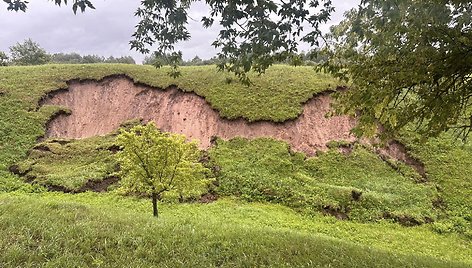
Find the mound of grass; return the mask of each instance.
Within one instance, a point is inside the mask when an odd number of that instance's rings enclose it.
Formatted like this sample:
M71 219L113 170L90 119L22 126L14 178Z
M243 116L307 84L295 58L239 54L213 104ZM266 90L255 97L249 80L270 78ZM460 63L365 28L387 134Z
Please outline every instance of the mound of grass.
M107 136L76 140L70 140L52 139L35 145L29 154L27 159L19 163L16 168L18 173L21 174L33 183L35 183L52 188L54 187L68 191L81 191L89 181L97 182L112 176L118 167L113 155L118 148L114 143L115 138L112 134Z
M423 223L433 220L436 216L433 206L433 202L437 197L436 189L428 183L419 184L412 178L406 177L394 170L376 155L363 147L358 146L348 155L343 155L338 150L333 149L316 157L306 159L304 154L290 152L288 145L283 142L263 138L250 141L242 138L238 138L230 141L218 141L217 146L211 149L209 153L215 169L219 170L219 190L221 194L239 196L248 201L265 201L282 204L305 212L322 211L343 219L348 218L361 221L370 221L382 218L393 218L407 225Z
M186 205L162 205L162 218L158 221L150 215L148 203L121 198L111 195L82 194L78 195L52 194L34 195L14 194L0 194L0 261L3 267L36 267L40 266L61 267L130 267L148 267L152 266L169 267L329 267L466 267L472 263L470 246L454 236L440 236L420 227L406 229L389 223L377 224L364 224L344 222L328 222L323 218L306 218L294 213L289 209L271 205L238 203L230 200L223 200L207 205L192 204Z

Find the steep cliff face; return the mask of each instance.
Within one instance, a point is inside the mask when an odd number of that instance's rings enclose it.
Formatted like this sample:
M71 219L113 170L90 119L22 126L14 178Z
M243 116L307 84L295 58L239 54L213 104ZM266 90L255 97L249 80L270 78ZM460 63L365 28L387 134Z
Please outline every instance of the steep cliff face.
M264 137L270 137L288 142L294 150L304 152L312 156L317 150L327 150L326 144L330 141L337 140L354 141L355 137L350 134L350 130L355 126L355 119L346 116L324 117L329 112L331 100L329 94L321 94L313 98L304 105L303 114L296 119L280 123L266 121L254 122L249 122L243 119L230 120L220 117L217 111L213 110L205 99L193 93L186 93L174 87L163 90L156 89L141 85L135 85L131 80L124 77L115 77L100 81L72 82L67 90L61 90L52 94L43 101L42 105L54 105L65 106L72 111L70 115L61 115L52 120L48 126L46 137L81 138L107 134L119 127L122 122L133 119L141 119L146 122L154 121L161 130L171 132L184 134L190 139L194 139L199 141L201 148L208 148L211 144L211 139L215 136L225 139L230 139L237 136L249 138Z

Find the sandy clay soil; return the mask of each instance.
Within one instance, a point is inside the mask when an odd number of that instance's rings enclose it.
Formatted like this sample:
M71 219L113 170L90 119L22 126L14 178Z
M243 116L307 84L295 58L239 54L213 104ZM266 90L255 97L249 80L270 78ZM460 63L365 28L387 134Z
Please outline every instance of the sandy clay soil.
M42 105L57 105L67 107L73 112L69 115L60 115L52 120L48 125L46 137L77 138L83 138L110 133L119 127L121 123L133 119L141 119L146 122L153 120L162 131L185 134L188 139L195 139L199 141L201 148L209 148L212 138L216 136L224 139L230 139L238 136L247 138L270 137L288 142L294 151L301 151L311 155L320 150L327 150L326 144L330 141L341 140L351 142L355 141L355 137L349 133L355 125L355 119L345 116L324 117L330 110L331 99L329 94L320 94L314 97L304 105L303 112L297 119L287 121L283 123L276 123L268 121L252 122L242 119L230 120L220 117L219 113L210 106L205 99L193 93L184 92L174 87L163 90L157 89L142 85L136 85L129 79L125 77L112 77L99 81L70 82L68 89L55 91L42 101Z

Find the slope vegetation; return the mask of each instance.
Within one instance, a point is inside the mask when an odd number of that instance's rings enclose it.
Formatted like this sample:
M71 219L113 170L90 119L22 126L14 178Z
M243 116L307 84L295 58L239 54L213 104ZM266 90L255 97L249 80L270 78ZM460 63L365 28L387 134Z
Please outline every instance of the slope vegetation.
M262 266L411 267L464 267L471 265L472 183L467 174L472 174L472 145L456 143L449 134L424 142L412 131L407 131L387 148L379 149L355 140L348 132L355 120L345 117L323 118L329 107L329 97L321 92L336 89L337 81L312 69L276 66L263 76L253 77L254 87L246 87L234 81L233 77L215 71L213 66L183 68L183 76L177 79L168 78L166 69L157 70L151 67L124 65L50 65L35 67L0 67L0 206L0 256L0 262L6 266L66 266L71 260L79 266L106 266L113 262L123 267L132 262L144 267L154 264L165 266ZM113 156L119 149L114 142L118 128L139 123L139 119L156 121L163 130L185 133L191 138L200 138L206 152L201 160L213 171L216 182L204 197L187 200L183 204L171 196L163 196L163 218L157 221L149 216L147 200L136 200L120 195L116 161ZM80 193L89 190L108 193Z

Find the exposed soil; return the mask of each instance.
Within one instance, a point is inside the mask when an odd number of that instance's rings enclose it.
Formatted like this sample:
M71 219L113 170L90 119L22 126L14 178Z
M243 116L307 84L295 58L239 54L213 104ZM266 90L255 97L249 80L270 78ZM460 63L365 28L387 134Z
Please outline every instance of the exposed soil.
M328 215L334 216L336 219L341 220L348 220L349 218L349 214L348 216L350 209L348 208L334 208L329 205L323 207L323 212Z
M327 150L326 143L333 140L355 141L355 137L349 133L356 123L355 119L345 116L324 117L329 112L331 100L329 94L320 94L314 97L304 105L303 113L296 119L280 123L276 123L268 121L252 122L242 119L230 120L220 117L217 111L213 110L204 98L192 93L186 93L175 87L162 90L142 85L136 85L129 79L125 77L115 77L97 81L72 81L67 89L61 89L56 92L51 93L40 102L44 105L57 105L66 107L72 111L71 115L65 114L60 114L54 117L48 124L46 137L77 138L83 138L107 134L118 128L122 122L134 119L141 119L145 122L154 121L161 130L176 133L185 134L187 138L199 140L201 148L205 149L209 147L216 136L225 139L230 139L238 136L247 138L268 137L287 141L295 151L301 151L313 156L319 150Z
M356 201L360 201L362 196L362 191L356 190L352 190L351 194L352 200Z
M116 183L120 180L120 178L115 176L111 176L100 181L94 181L90 180L82 187L77 191L80 192L91 191L96 192L106 192L109 186Z
M211 203L217 200L218 199L218 195L214 193L207 193L200 197L200 200L199 198L198 202L203 203Z
M388 212L383 213L383 218L388 219L392 219L394 220L403 226L408 227L418 226L423 224L424 223L430 223L434 220L428 217L423 218L420 220L408 215L394 215Z
M87 191L100 192L106 192L109 186L113 185L119 181L119 177L111 176L100 181L96 181L90 180L83 186L80 188L76 190L72 190L66 187L59 185L47 185L48 190L51 191L61 192L68 193L82 193Z
M45 152L52 152L50 148L46 145L42 144L38 144L40 145L35 145L37 146L33 147L33 149Z
M388 143L387 146L378 149L377 152L381 157L389 157L402 162L410 166L418 172L422 178L423 182L427 181L427 176L424 164L420 161L410 155L405 146L401 143L397 141L393 140Z
M27 176L25 175L30 172L33 169L29 168L28 170L22 171L20 169L19 165L14 164L16 165L12 165L9 167L9 171L12 173L23 177L23 176Z
M353 146L354 147L352 143L346 145L342 145L338 147L338 151L342 154L347 156L351 154L353 150Z

